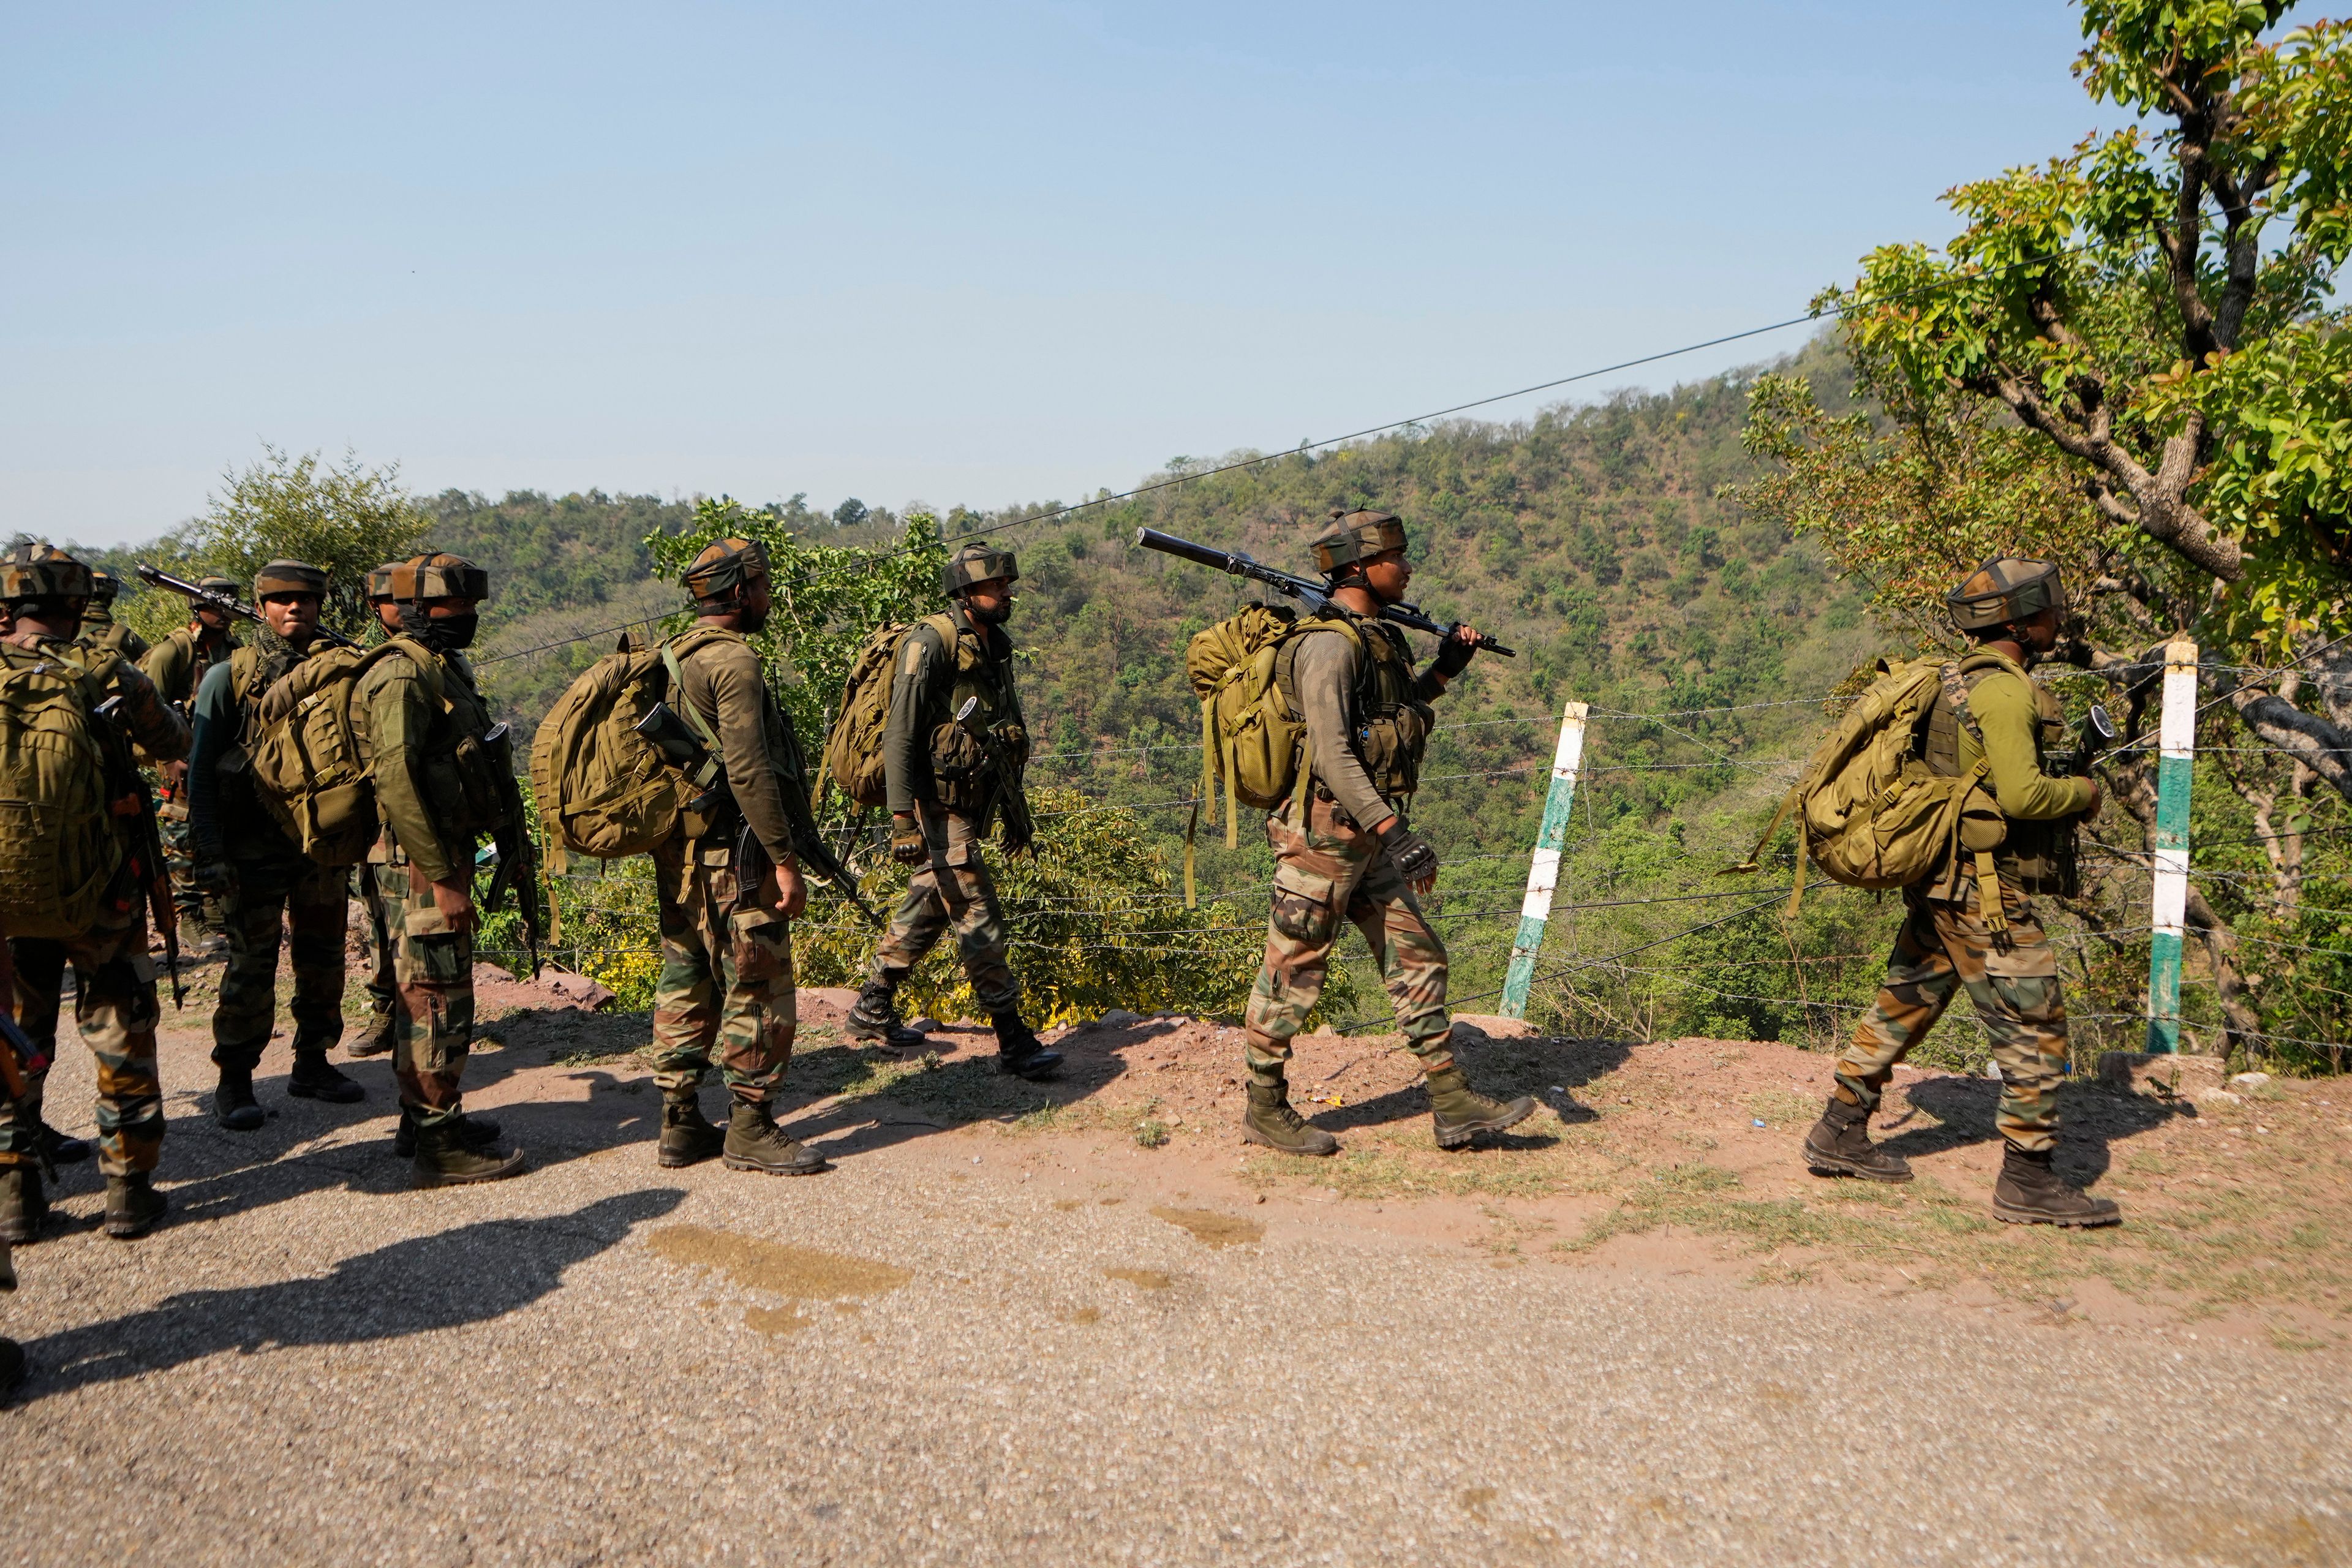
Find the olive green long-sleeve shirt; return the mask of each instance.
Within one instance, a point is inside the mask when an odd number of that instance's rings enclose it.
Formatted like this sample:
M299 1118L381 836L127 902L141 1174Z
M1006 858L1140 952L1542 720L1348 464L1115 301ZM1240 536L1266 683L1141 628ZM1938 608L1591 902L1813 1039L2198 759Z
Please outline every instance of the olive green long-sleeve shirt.
M1995 799L2004 816L2014 821L2041 821L2077 815L2089 807L2092 786L2088 778L2051 776L2042 772L2039 735L2040 711L2036 689L2023 668L1996 654L2000 668L1979 679L1969 694L1969 708L1984 737L1981 748L1967 725L1961 725L1957 738L1958 757L1963 773L1986 759Z
M452 815L446 796L455 786L455 775L437 788L427 773L433 759L446 756L460 735L482 736L488 728L488 712L477 692L470 667L461 654L437 655L441 679L440 700L416 659L400 651L379 656L361 678L352 698L352 714L361 730L380 817L399 849L433 881L464 883L471 879L475 845L451 838L442 828Z
M739 634L726 633L701 643L680 659L684 700L718 738L728 785L743 820L776 865L794 864L794 821L808 816L802 757L790 720L768 689L758 652Z
M222 632L207 645L201 646L197 633L184 626L152 647L140 661L141 668L166 703L176 705L186 704L196 695L201 680L200 663L205 670L225 663L236 645L231 636Z
M1312 773L1349 816L1367 830L1391 815L1393 807L1380 795L1352 741L1356 723L1356 691L1363 678L1364 654L1344 635L1326 634L1307 636L1298 645L1292 671L1298 708L1309 738ZM1414 677L1412 694L1415 700L1428 703L1443 693L1444 686L1430 667ZM1370 618L1359 616L1367 636L1383 636Z

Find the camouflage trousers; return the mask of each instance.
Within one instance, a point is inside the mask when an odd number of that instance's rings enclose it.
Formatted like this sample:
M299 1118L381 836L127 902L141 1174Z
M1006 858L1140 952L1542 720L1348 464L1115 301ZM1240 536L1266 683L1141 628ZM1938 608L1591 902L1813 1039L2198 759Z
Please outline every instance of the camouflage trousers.
M108 911L101 924L84 936L68 940L19 938L10 942L17 976L17 1018L26 1034L53 1056L65 970L69 963L76 977L76 1026L96 1059L97 1110L100 1169L110 1176L153 1171L165 1131L155 1039L160 1010L143 903L135 903L125 912ZM43 1106L44 1074L35 1078L0 1127L0 1166L37 1163L35 1145Z
M453 931L435 902L431 880L404 859L370 866L377 911L392 939L393 1065L404 1109L422 1131L440 1125L461 1110L460 1082L469 1050L474 1010L472 932Z
M2028 1152L2053 1149L2057 1139L2057 1091L2067 1061L2068 1032L2054 950L2028 902L2012 893L2004 900L2008 932L1998 940L1977 914L1975 906L1913 900L1877 996L1836 1065L1836 1098L1874 1112L1894 1068L1925 1036L1963 986L1988 1037L2003 1084L1995 1123L2003 1136Z
M213 1061L221 1068L253 1070L261 1061L276 1019L276 985L281 943L289 945L294 989L291 1010L295 1029L292 1048L297 1056L331 1049L341 1038L348 882L346 868L321 868L307 860L232 861L232 887L219 903L228 955L213 1024Z
M735 1099L751 1103L768 1103L782 1080L796 1034L796 989L789 923L776 908L773 883L761 890L751 908L737 910L738 882L728 866L730 849L719 841L674 839L655 849L663 963L655 997L653 1063L656 1081L667 1096L699 1087L716 1057L722 1079Z
M991 1015L1019 1010L1021 988L1009 965L1006 931L997 893L982 856L981 833L974 818L927 801L918 803L919 821L929 850L929 858L916 868L870 966L868 978L895 986L901 984L951 925L956 933L961 959L979 1005Z
M377 866L363 863L355 868L356 885L354 889L369 917L369 944L374 958L364 987L370 998L370 1034L375 1033L390 1026L398 1008L398 989L395 974L397 925L386 918L378 894ZM404 879L404 868L394 873Z
M1441 1070L1454 1064L1447 1043L1452 1023L1445 1005L1447 955L1442 941L1374 837L1359 827L1330 801L1311 795L1304 830L1296 821L1292 801L1269 816L1265 831L1277 857L1264 963L1245 1010L1245 1051L1254 1080L1272 1082L1291 1057L1291 1040L1320 997L1343 916L1361 931L1380 969L1408 1044L1426 1071Z
M183 924L193 927L205 921L204 896L194 883L193 848L184 796L175 796L168 802L159 802L156 819L166 868L171 879L173 901Z

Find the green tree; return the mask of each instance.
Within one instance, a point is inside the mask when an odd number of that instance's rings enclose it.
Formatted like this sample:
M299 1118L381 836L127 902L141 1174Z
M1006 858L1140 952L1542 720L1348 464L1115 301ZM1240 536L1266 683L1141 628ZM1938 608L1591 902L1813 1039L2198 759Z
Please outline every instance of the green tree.
M315 452L292 457L265 443L262 459L224 476L224 488L210 498L205 511L173 536L184 563L248 583L260 566L278 557L305 561L325 571L331 584L323 621L346 634L358 636L375 625L362 594L365 572L413 553L423 540L429 520L400 481L397 463L371 468L348 450L340 461L326 462Z

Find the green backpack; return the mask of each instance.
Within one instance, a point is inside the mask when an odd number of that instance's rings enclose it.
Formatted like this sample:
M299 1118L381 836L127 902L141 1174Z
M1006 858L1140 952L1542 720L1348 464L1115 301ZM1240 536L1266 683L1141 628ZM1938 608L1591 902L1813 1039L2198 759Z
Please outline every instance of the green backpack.
M259 802L307 857L323 867L351 866L363 859L380 834L380 823L366 754L353 725L350 703L360 677L379 660L399 652L415 660L436 698L440 690L439 670L425 649L405 639L397 638L364 651L333 646L315 650L267 689L254 708L242 764L225 760L224 766L247 770Z
M1294 610L1253 602L1235 615L1194 635L1186 649L1186 676L1202 702L1202 755L1200 793L1211 805L1211 826L1216 826L1217 784L1223 783L1225 847L1236 847L1238 805L1271 811L1293 795L1304 795L1312 768L1305 726L1276 677L1281 647L1303 635L1328 629L1361 643L1354 627L1340 620L1301 622Z
M679 659L705 640L692 633L647 647L625 636L615 648L577 677L552 706L535 734L531 761L532 786L550 844L549 869L562 875L572 853L609 860L649 852L676 834L698 788L637 727L657 703L668 701L683 682ZM715 745L697 716L681 701L670 704L715 753Z
M887 793L882 742L889 716L897 656L905 638L920 622L886 624L870 632L855 657L840 700L840 708L828 731L819 769L810 797L813 805L821 802L828 777L856 804L866 808L886 805ZM944 615L926 618L947 628L945 634L950 647L954 642L952 625Z
M96 712L105 695L108 653L95 653L84 664L47 656L29 665L0 659L0 921L10 937L63 939L83 935L96 924L105 892L125 857L121 836L115 829L108 781L128 767L121 739Z

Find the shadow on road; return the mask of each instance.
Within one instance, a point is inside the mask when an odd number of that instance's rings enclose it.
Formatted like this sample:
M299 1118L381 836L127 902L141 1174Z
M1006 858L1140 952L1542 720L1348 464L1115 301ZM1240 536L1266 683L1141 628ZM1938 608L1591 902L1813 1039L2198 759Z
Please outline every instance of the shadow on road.
M255 1287L184 1292L142 1312L53 1334L26 1346L34 1374L17 1396L19 1402L166 1369L228 1350L250 1354L274 1346L343 1344L397 1338L498 1318L552 1293L566 1269L617 1245L633 1226L672 1212L687 1194L677 1188L653 1188L600 1200L572 1213L537 1218L487 1221L396 1243L341 1262L328 1275Z

